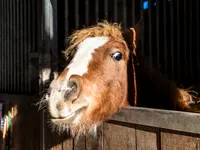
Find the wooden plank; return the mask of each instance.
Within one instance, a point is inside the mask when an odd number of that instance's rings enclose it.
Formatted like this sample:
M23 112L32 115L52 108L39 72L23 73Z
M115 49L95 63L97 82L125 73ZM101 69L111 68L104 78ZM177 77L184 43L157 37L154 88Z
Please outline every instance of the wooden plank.
M186 133L185 134L180 132L172 131L171 132L165 130L161 132L161 146L162 150L193 150L199 150L200 138L199 140L200 135L194 135Z
M47 120L48 120L45 114L45 149L52 150L73 150L73 139L69 136L67 132L59 133L55 130L56 131L52 131L52 128L48 125Z
M103 150L103 125L101 125L97 130L97 131L96 135L92 135L90 134L86 136L86 149L89 150Z
M199 128L200 122L200 114L198 113L184 112L178 111L164 110L148 108L135 107L132 107L128 108L124 108L120 110L117 114L113 116L110 120L120 121L121 122L125 122L133 124L137 124L149 126L174 130L188 132L193 133L200 134L200 126Z
M137 125L136 128L136 142L137 150L158 150L160 146L159 133L159 129L145 126L141 126Z
M126 124L120 124L104 123L103 136L103 149L106 150L132 150L136 149L135 136L135 130L134 125Z
M82 135L79 136L75 138L74 139L74 150L85 150L86 148L86 137Z
M73 139L71 138L66 139L68 138L64 138L65 140L63 142L63 150L73 150Z

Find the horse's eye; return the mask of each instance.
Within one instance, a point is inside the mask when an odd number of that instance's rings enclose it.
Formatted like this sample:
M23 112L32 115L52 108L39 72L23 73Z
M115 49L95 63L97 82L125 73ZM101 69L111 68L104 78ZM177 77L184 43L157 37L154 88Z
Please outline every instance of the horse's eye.
M119 52L114 52L116 53L112 53L111 57L112 55L112 59L113 58L118 61L120 61L122 58L122 54Z

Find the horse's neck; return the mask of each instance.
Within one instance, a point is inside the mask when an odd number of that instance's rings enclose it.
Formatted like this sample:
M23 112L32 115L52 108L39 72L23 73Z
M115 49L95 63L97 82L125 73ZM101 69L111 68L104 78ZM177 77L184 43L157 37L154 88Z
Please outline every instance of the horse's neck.
M136 68L137 90L138 88L138 106L151 107L155 108L168 109L175 109L176 107L177 102L175 102L181 98L180 92L176 85L165 76L160 73L159 71L154 69L149 65L148 61L149 60L144 57L140 57L138 58L139 64Z

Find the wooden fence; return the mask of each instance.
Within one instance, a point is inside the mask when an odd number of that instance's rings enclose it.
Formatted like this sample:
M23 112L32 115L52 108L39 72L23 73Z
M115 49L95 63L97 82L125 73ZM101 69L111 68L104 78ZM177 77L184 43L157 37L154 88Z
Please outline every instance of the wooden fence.
M142 108L124 108L109 120L102 125L99 129L96 137L88 136L83 136L78 139L67 139L66 133L61 136L54 134L53 139L48 135L46 135L46 149L67 150L94 150L158 150L200 150L200 114L196 113L181 112Z
M44 127L43 124L42 113L37 111L37 107L35 106L35 102L38 101L39 97L22 96L1 94L0 96L0 100L5 102L6 106L17 105L17 114L13 120L12 143L15 150L135 150L133 149L140 150L200 150L200 114L196 113L163 110L134 107L121 109L117 114L112 117L101 126L99 128L97 132L97 136L94 137L90 135L84 136L74 139L69 137L67 133L58 134L57 132L52 132L52 130L48 123L47 117L45 118ZM5 108L9 110L9 107ZM42 134L44 134L44 139L42 135Z

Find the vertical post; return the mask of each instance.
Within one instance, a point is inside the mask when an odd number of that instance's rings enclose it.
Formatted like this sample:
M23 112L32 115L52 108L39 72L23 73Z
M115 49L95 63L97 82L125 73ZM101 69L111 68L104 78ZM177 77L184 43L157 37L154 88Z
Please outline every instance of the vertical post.
M14 61L13 67L14 65L13 70L13 77L12 75L13 81L13 86L12 84L13 88L13 92L16 92L16 84L17 70L16 71L17 64L16 55L17 51L16 53L17 49L16 47L17 41L17 36L16 31L17 33L16 29L17 31L17 22L16 9L17 11L16 5L16 1L18 0L12 0L13 14L13 19L12 17L13 21L13 63Z
M4 92L7 92L7 67L6 69L7 65L7 60L6 62L7 58L7 45L6 44L7 40L6 42L7 35L7 31L6 33L7 29L7 19L6 14L7 16L7 10L6 5L7 1L5 0L4 1L4 15L3 13L4 19L4 24L3 22L4 26L4 35L3 33L4 37L4 41L3 42L4 46L3 50L4 48L4 59L3 57L4 61L4 81L5 79L4 84Z
M190 0L189 3L189 49L190 63L190 68L189 66L190 70L190 77L193 79L194 78L193 73L193 55L192 57L193 51L193 36L192 32L194 31L192 31L193 25L193 15L192 11L193 13L192 3L193 3L195 2Z
M24 2L23 9L24 11L23 12L24 28L23 30L24 34L24 43L23 41L24 47L24 56L27 56L25 57L24 58L24 66L23 64L24 70L23 68L24 72L24 79L23 77L24 83L24 92L27 93L28 93L28 70L29 72L28 67L28 63L27 59L28 61L27 57L29 57L28 48L28 41L27 26L28 18L27 16L28 12L27 8L28 2L28 0L25 0Z
M117 4L118 0L114 0L114 21L116 21L117 23L118 19L118 2Z
M135 14L136 16L135 7L135 0L132 0L132 8L131 6L132 12L132 19L131 17L132 21L132 26L135 26Z
M148 24L149 28L148 26L149 32L148 30L149 34L149 38L148 36L149 40L149 51L150 65L152 68L152 1L150 0L148 0L148 18L149 16L148 20Z
M69 15L68 17L69 13L68 10L69 12L69 5L68 0L65 0L65 37L68 37L69 31L68 32L69 28L69 25L68 27L69 21L68 19Z
M166 6L167 8L166 4L167 6L167 1L165 0L163 2L163 12L164 10L163 14L164 22L163 21L164 27L164 40L163 38L164 42L164 55L165 59L164 57L165 61L165 70L169 69L166 67L168 67L167 62L168 64L167 59L168 58L167 51L167 24L166 26L167 22L167 13Z
M106 19L107 21L108 17L108 0L104 0L104 19Z
M75 0L75 29L78 29L79 27L79 0Z
M50 73L52 73L52 68L53 70L54 69L53 71L57 70L57 66L53 66L56 64L51 64L51 52L57 55L57 0L43 0L43 17L42 21L43 27L43 42L44 40L43 47L44 51L41 53L40 54L40 60L39 60L42 65L40 71L42 75L42 86L44 86L47 80L48 82L50 78ZM45 149L45 140L46 142L45 135L45 115L43 111L42 116L42 132L43 136L42 137L43 149ZM52 67L52 66L55 67L53 68Z
M13 37L13 1L9 1L9 5L10 15L9 14L10 22L10 26L9 24L10 30L9 28L10 32L9 37L10 45L9 43L10 49L9 55L10 59L10 77L11 75L10 82L10 91L14 92L13 91L13 74L14 74L13 70L14 66L13 63L14 65L13 60L13 44L14 46L13 40L14 42Z
M126 10L127 12L126 7L126 0L123 0L123 5L122 3L123 7L123 22L124 28L127 28L127 17Z
M11 91L10 90L10 86L11 84L10 80L11 78L10 69L8 69L9 68L11 68L10 63L10 59L11 61L10 56L10 52L11 54L10 50L10 46L11 42L10 44L11 41L9 40L10 36L10 12L9 5L9 1L7 0L6 2L7 14L6 16L7 20L6 27L7 25L6 29L7 27L6 31L7 29L6 33L7 31L6 35L7 33L6 40L7 49L6 47L7 58L6 60L7 62L7 77L6 75L7 81L7 92Z
M174 0L171 0L170 3L170 18L171 18L170 22L171 30L170 29L171 33L171 39L170 37L171 41L170 44L171 42L170 50L171 48L171 59L170 57L171 64L172 78L174 78L174 4L173 6Z
M20 74L19 72L20 87L20 92L23 92L24 88L23 80L24 80L22 71L24 70L23 63L24 65L24 52L23 54L24 48L24 44L23 46L24 42L24 23L23 12L24 14L23 9L23 5L24 1L22 0L20 0L20 4L19 8L20 12L20 20L19 29L20 29L19 33L20 37L19 50L20 51L19 60L20 65L19 70Z
M180 0L177 0L177 17L176 21L177 19L176 25L177 23L177 53L178 59L177 57L178 71L178 79L182 78L181 77L181 75L180 71L181 73L180 64L181 66L180 61Z
M32 17L31 13L32 9L31 11L32 7L31 8L32 4L30 2L33 0L28 0L27 7L27 17L28 15L27 20L27 31L29 34L27 36L27 41L28 45L27 50L28 56L27 54L28 58L28 65L29 63L28 68L28 72L27 77L28 83L27 81L28 87L28 92L32 91L31 90L31 72L32 70L31 65L31 61L30 56L32 45L32 33L33 35L31 28L32 30Z
M95 0L95 17L97 23L99 20L99 0Z
M4 60L2 60L3 56L3 51L2 47L3 43L2 44L3 35L2 37L3 32L2 34L3 30L2 28L3 24L2 15L3 14L2 10L3 12L2 8L3 10L2 6L3 8L2 4L3 6L2 1L0 1L0 15L1 13L0 18L0 92L2 92L3 87L2 89L3 83L3 75L2 77L3 69L3 65L2 67L3 63L2 61Z
M185 70L185 79L189 78L188 77L188 68L187 53L187 7L186 0L184 0L183 4L184 2L184 22L183 27L184 25L184 32L183 30L184 34L184 53L185 61L184 59L185 65L184 63L185 68L184 66Z
M161 65L160 64L160 0L156 0L156 33L157 37L156 35L157 39L156 42L157 46L156 44L157 50L157 66Z
M17 36L16 34L17 39L16 44L16 61L17 59L16 64L16 73L17 71L16 83L17 87L16 85L16 92L19 92L20 86L20 81L19 83L20 76L20 72L19 68L20 68L19 66L20 62L19 60L20 46L19 47L20 43L20 16L19 18L20 14L20 9L19 4L20 6L20 0L16 0L16 6L15 4L16 8L16 17L17 15L16 19L17 23L16 24L16 30L17 34L16 32Z
M88 25L89 23L89 0L85 0L85 24Z
M141 37L141 50L143 56L145 54L144 47L144 36L142 33ZM143 0L140 0L140 18L143 18ZM143 33L145 32L141 32ZM144 26L145 28L145 25Z
M197 32L196 30L197 36L196 42L197 46L196 44L197 55L197 59L196 57L197 61L198 75L199 79L198 77L198 82L200 82L200 54L199 49L200 51L200 45L199 47L200 43L199 45L200 37L199 39L200 35L200 31L199 28L200 26L199 21L200 23L199 19L200 17L200 13L199 8L200 10L199 5L200 5L199 0L196 0L196 19L197 23L196 21L197 25Z

